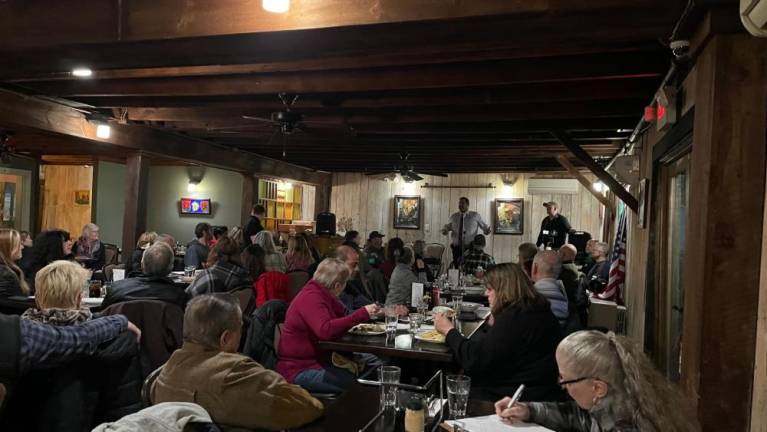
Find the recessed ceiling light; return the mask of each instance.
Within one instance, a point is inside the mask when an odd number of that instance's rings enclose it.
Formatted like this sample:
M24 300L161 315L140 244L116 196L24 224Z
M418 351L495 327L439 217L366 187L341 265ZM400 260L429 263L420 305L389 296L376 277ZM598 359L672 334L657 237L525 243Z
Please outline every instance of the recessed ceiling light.
M88 68L76 68L72 70L72 75L78 77L91 77L92 75L92 70Z
M284 13L288 11L290 6L290 0L263 0L262 5L263 9L269 12L276 13Z
M107 139L110 137L111 133L111 128L109 125L105 124L98 124L96 130L96 135L98 138Z

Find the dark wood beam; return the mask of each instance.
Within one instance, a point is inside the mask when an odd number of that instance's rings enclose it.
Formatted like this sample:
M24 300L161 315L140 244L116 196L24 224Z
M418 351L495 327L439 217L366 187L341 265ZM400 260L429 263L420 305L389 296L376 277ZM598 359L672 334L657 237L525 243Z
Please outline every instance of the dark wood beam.
M573 141L564 131L558 130L554 130L550 132L582 163L600 180L609 187L611 191L627 205L630 209L636 213L638 208L638 203L636 198L632 195L600 165L596 163L591 155L581 148L579 144Z
M64 136L76 141L84 140L97 149L105 145L112 145L160 156L180 159L206 165L248 173L260 173L312 183L329 183L330 179L328 174L275 160L235 151L222 147L217 148L207 142L176 134L137 125L129 125L111 124L111 136L105 139L96 137L96 126L90 123L80 111L58 104L21 94L0 90L0 124L7 126L19 126Z
M375 3L373 7L367 3L351 3L341 0L292 1L290 13L274 14L264 11L258 2L235 0L221 0L214 3L202 2L189 3L182 0L133 0L129 2L94 2L86 0L73 0L65 2L52 1L39 1L34 8L22 2L0 2L0 40L4 40L9 47L26 48L56 44L78 44L107 42L173 39L233 34L273 32L301 29L354 26L412 21L426 21L495 15L564 15L610 9L618 14L645 8L662 15L664 2L652 1L657 7L652 7L644 0L623 0L618 4L609 0L596 0L577 2L566 0L491 0L480 2L462 2L446 3L435 0L393 0ZM72 11L78 11L77 26L60 18L71 15ZM51 34L58 35L52 41Z
M127 171L126 178L125 207L123 224L122 245L122 262L125 263L132 259L132 253L137 240L141 234L146 230L146 223L147 213L149 158L141 152L134 152L128 158L126 164Z
M642 78L659 77L669 64L665 58L654 56L642 60L630 53L617 53L608 57L596 54L577 56L545 57L520 60L506 60L354 70L333 70L314 72L294 72L195 77L167 78L88 80L66 81L40 81L29 83L28 87L48 95L67 97L119 95L124 96L192 96L276 94L280 92L297 93L315 93L369 91L499 85L522 83L591 80L625 77Z
M574 177L610 212L614 213L614 209L612 203L603 195L599 192L595 191L592 184L572 163L567 156L563 154L559 154L556 158L559 163Z

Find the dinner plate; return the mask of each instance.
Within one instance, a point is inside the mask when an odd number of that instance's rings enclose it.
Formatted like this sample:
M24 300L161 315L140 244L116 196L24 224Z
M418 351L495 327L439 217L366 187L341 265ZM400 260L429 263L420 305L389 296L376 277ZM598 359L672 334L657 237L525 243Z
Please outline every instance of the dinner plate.
M386 333L386 329L385 324L359 324L352 327L349 331L349 333L359 335L366 335L370 336L375 335L381 335Z
M431 343L444 344L445 342L445 336L440 334L435 330L430 330L418 333L413 337L418 340Z
M482 304L471 302L463 302L462 300L461 305L461 310L464 311L469 312L473 312L477 310L478 308L482 307ZM449 302L448 305L453 308L455 307L454 302Z

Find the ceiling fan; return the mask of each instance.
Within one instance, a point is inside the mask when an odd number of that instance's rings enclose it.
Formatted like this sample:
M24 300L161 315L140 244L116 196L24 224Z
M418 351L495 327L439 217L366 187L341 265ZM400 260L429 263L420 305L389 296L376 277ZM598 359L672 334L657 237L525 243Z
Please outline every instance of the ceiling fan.
M400 162L394 166L392 170L383 170L366 172L366 175L380 178L386 180L393 180L398 173L406 183L423 180L422 175L428 175L442 177L448 177L448 175L442 172L427 170L417 170L416 172L414 165L407 163L410 156L410 153L399 153Z
M31 152L23 151L18 151L16 147L10 142L13 131L4 131L0 130L0 163L8 165L11 161L11 156L18 155L29 155Z
M303 114L293 110L294 106L301 95L289 95L282 91L278 96L283 105L283 109L278 111L272 112L269 117L263 117L244 115L241 117L244 119L257 122L249 125L243 125L215 128L208 128L207 131L214 131L224 133L240 133L238 130L262 127L266 124L275 128L275 131L269 139L267 145L271 144L278 135L282 137L282 157L286 156L285 148L287 141L287 136L300 132L311 135L326 135L325 132L318 131L318 128L340 128L343 132L344 138L355 137L355 131L350 125L344 122L336 122L307 120Z

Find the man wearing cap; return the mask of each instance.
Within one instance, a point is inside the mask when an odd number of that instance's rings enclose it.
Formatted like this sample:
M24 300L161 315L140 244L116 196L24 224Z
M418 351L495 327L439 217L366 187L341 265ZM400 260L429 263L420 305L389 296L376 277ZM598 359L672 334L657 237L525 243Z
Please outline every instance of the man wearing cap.
M367 258L367 263L373 268L378 268L385 258L385 253L383 247L383 242L382 240L384 236L377 231L372 231L369 235L367 243L364 252Z
M453 258L453 264L457 267L464 251L472 248L472 244L481 227L485 235L490 234L490 227L485 223L477 212L469 211L469 199L462 196L459 200L459 211L451 215L448 224L445 225L442 231L443 235L447 235L451 231L451 247Z
M480 266L483 270L487 270L490 267L495 265L494 257L484 252L484 248L486 244L485 236L481 234L477 234L474 239L471 249L465 251L461 261L461 267L466 274L474 274Z
M547 217L544 218L541 224L541 229L535 246L551 247L553 249L557 249L566 243L566 236L573 230L569 222L566 217L558 213L558 205L555 201L543 202L543 206L547 208Z

